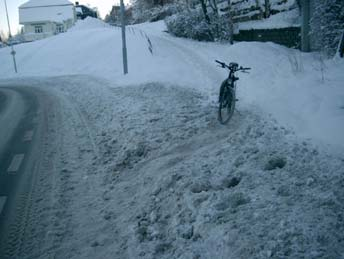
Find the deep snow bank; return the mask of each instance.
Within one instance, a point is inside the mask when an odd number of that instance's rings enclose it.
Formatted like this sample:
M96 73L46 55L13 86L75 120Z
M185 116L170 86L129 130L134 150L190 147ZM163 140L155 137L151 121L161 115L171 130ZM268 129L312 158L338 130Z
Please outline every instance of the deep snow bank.
M76 24L71 28L70 28L69 32L77 31L82 30L98 29L103 28L110 28L110 25L101 21L102 20L91 18L93 17L88 17L83 20L78 20Z
M341 258L344 252L343 197L344 193L343 159L326 153L308 141L299 141L293 133L248 107L241 107L240 112L235 113L231 124L225 128L216 121L216 108L205 102L209 96L203 92L178 86L154 83L125 87L110 88L104 80L81 76L66 76L50 78L14 80L11 84L43 88L49 87L49 92L60 97L62 112L69 123L62 124L66 131L76 134L75 138L63 137L68 146L74 146L68 153L55 151L48 159L59 158L63 171L58 173L57 181L62 193L54 191L58 203L43 211L52 225L49 235L55 241L48 249L44 249L44 241L34 258L102 258L106 259L159 258L199 259L276 258ZM92 142L98 151L95 158L91 146ZM76 162L84 159L82 167Z
M215 66L214 59L237 62L243 65L252 67L251 74L242 74L238 85L239 109L250 106L254 109L262 110L266 114L271 114L282 124L293 129L303 137L312 137L320 143L330 144L344 148L344 129L343 110L344 89L342 85L344 78L344 61L325 60L315 54L307 54L270 43L238 43L232 46L216 43L203 43L182 39L176 39L163 32L165 26L161 22L128 27L127 34L129 66L129 75L123 76L122 71L121 34L118 28L108 26L101 21L89 18L79 23L67 33L40 41L16 46L19 72L19 76L43 76L85 74L104 78L113 82L113 86L135 85L144 83L157 82L195 88L209 94L211 101L215 101L219 86L227 72ZM14 77L9 48L0 49L0 78ZM148 49L152 43L152 54Z

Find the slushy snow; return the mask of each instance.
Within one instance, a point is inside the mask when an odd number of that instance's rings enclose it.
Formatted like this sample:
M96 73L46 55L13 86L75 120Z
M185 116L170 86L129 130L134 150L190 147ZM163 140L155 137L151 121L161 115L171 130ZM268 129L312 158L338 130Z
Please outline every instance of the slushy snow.
M340 258L344 256L344 179L343 175L344 119L343 60L325 60L318 53L307 54L271 43L237 43L232 46L218 43L204 43L175 38L164 32L165 28L163 22L130 26L127 31L129 66L129 75L122 76L121 31L93 19L85 19L67 33L43 40L16 46L20 76L13 74L9 48L0 49L0 85L16 85L36 87L54 96L52 104L61 108L61 116L53 116L57 126L52 133L60 136L59 151L53 154L59 174L50 191L57 197L50 210L43 210L47 218L51 218L50 234L53 241L42 244L36 258L45 258L49 255L58 258L292 258ZM227 74L214 63L215 59L226 61L235 61L244 66L252 67L250 74L239 74L237 111L227 127L220 125L216 119L218 87ZM148 49L150 41L153 47L152 54Z

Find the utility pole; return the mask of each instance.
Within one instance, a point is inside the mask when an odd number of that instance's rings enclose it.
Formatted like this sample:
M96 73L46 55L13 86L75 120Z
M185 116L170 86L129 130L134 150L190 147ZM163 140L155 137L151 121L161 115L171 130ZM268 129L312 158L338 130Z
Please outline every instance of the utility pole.
M7 6L7 4L6 0L4 0L6 13L8 26L9 34L9 40L11 40L12 36L11 31L9 18ZM16 53L14 49L13 45L11 45L11 54L13 58L14 68L16 74L17 72L17 68L16 59L15 57Z
M122 44L123 62L123 66L124 74L127 74L128 72L128 65L127 54L126 41L125 24L125 9L123 0L120 0L121 18L122 37Z
M301 50L304 52L309 52L310 50L310 35L309 37L310 29L310 23L309 25L310 19L310 0L301 0L301 13L302 17L301 36Z

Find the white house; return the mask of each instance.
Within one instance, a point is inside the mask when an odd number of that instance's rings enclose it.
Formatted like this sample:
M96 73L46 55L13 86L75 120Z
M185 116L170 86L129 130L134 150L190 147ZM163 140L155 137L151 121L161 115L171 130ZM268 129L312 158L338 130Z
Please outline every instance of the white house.
M68 29L73 26L76 20L76 14L74 4L66 0L30 0L19 7L19 23L24 26L24 35L25 41L32 41L42 39L59 33L64 32Z

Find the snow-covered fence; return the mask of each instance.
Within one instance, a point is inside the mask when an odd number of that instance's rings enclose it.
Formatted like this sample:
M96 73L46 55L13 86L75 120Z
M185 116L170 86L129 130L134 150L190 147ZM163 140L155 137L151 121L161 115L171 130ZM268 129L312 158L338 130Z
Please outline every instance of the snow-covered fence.
M237 0L231 0L231 8L232 18L235 23L248 21L255 20L260 20L264 18L268 18L270 15L274 15L278 13L288 11L297 8L297 0ZM218 6L221 12L227 13L228 9L228 0L220 0Z
M135 36L144 38L146 40L147 44L147 48L149 52L153 55L153 46L152 42L150 38L145 31L133 27L127 26L126 28L127 32ZM117 29L121 29L121 27L116 24L109 24L112 26Z
M145 40L146 38L147 46L147 47L150 53L153 55L153 46L152 42L150 38L147 34L147 33L140 29L139 29L132 27L126 27L128 28L128 32L134 35L138 35L144 38Z

